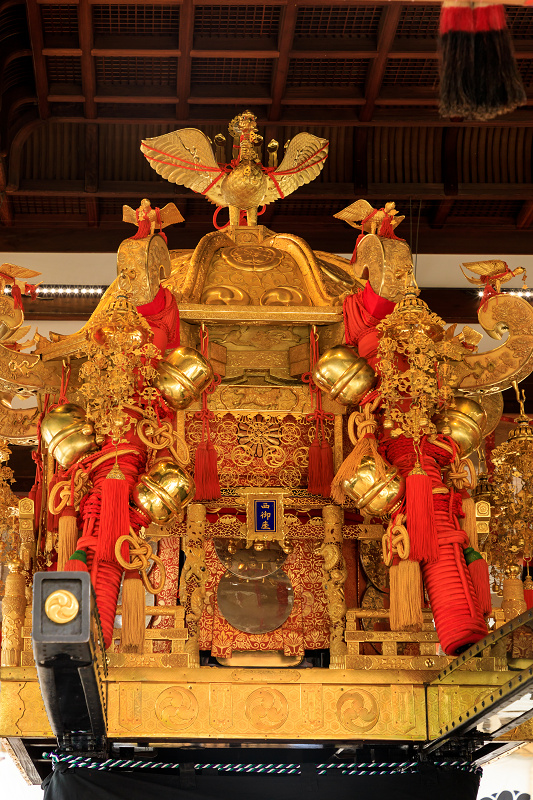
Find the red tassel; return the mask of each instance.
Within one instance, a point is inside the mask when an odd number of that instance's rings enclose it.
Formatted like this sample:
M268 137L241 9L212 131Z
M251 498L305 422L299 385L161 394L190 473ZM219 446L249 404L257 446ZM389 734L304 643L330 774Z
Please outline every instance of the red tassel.
M97 563L101 561L116 562L115 553L115 545L119 537L128 534L130 525L129 510L129 486L117 462L102 483L101 497L100 524L96 554Z
M322 494L323 482L321 478L322 472L322 460L320 442L319 444L318 436L316 436L309 448L308 455L308 489L309 493L318 495Z
M221 495L217 464L217 453L215 448L211 441L207 440L200 443L196 451L194 477L196 489L195 494L195 500L210 500L219 499Z
M395 233L391 223L390 215L386 214L380 226L378 233L379 237L388 238L399 240Z
M483 616L487 617L491 614L492 608L489 571L487 563L479 552L470 547L464 550L464 554L465 558L476 595L480 604Z
M333 462L333 452L329 443L324 437L321 442L320 453L320 465L322 486L320 494L325 498L329 498L331 494L331 485L334 477Z
M533 588L527 588L527 578L524 584L524 597L528 610L533 607Z
M410 559L417 561L433 562L438 560L439 555L434 516L434 511L431 478L417 465L406 479L406 506L407 520L406 525L410 540Z
M73 554L69 560L65 564L62 571L72 571L89 572L86 564L86 555L85 551L81 550L76 550Z

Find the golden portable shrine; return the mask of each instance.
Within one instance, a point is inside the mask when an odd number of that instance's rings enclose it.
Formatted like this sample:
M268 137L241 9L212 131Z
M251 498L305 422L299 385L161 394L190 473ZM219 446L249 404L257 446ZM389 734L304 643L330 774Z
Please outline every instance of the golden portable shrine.
M138 228L118 249L116 278L83 328L75 335L39 338L31 354L20 345L24 280L36 276L13 265L2 265L2 284L13 286L0 305L1 459L9 459L9 442L35 447L36 483L27 499L12 495L9 466L1 467L2 558L11 564L4 588L1 657L0 734L17 755L56 737L60 755L102 754L127 743L162 746L189 742L310 743L347 747L402 748L409 756L454 753L478 761L532 738L531 582L525 575L533 554L533 430L524 409L506 444L484 449L502 414L502 393L533 371L533 310L527 301L500 290L511 270L499 260L466 264L483 288L478 321L489 336L506 341L488 352L478 352L479 332L447 325L419 299L409 244L398 233L402 218L391 201L379 210L360 199L337 214L359 231L353 259L311 249L303 239L258 225L259 210L319 175L329 142L302 132L289 142L278 166L278 142L268 144L269 165L260 164L255 117L246 111L230 123L235 159L220 164L207 137L192 127L141 142L142 153L162 178L191 187L215 204L214 229L192 251L168 250L163 228L182 219L173 203L160 210L144 199L137 210L124 206L124 219ZM15 410L11 399L36 395L38 408ZM216 224L220 207L229 207L229 225ZM502 608L491 607L496 595L503 595Z

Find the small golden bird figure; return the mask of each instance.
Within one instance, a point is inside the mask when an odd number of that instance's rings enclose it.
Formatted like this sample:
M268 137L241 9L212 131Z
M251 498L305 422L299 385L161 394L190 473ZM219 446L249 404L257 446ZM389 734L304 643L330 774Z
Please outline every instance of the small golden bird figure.
M229 164L220 164L216 161L210 141L204 133L196 129L186 128L142 141L141 149L153 169L168 181L186 186L203 195L219 207L229 207L230 225L236 228L240 223L240 210L246 211L248 225L257 226L258 207L287 196L300 186L313 180L322 170L328 151L328 141L307 133L299 133L288 143L283 160L279 166L264 167L258 158L256 147L263 139L257 134L256 117L247 110L233 119L228 129L239 146L236 158Z
M523 288L526 289L525 281L527 276L525 268L521 267L511 270L504 260L494 259L492 260L473 262L464 262L461 266L461 270L468 281L472 284L482 287L492 286L496 293L500 293L501 285L509 281L514 277L523 274L523 279L524 283ZM473 278L466 274L463 267L476 274L482 276L479 279Z
M123 205L123 222L125 222L137 225L138 229L137 233L131 238L135 239L144 238L155 233L156 226L161 234L163 228L169 225L184 221L184 219L174 203L169 203L161 209L151 207L151 203L149 199L142 199L140 207L135 210L127 205ZM165 239L166 241L166 235L162 234Z
M387 220L390 226L394 230L406 217L402 215L398 216L398 212L393 201L387 202L382 209L375 209L365 199L359 199L333 216L346 222L354 228L363 230L365 232L379 235L384 222Z
M14 343L29 331L29 328L21 329L24 318L22 299L22 294L29 294L35 300L37 286L27 284L27 279L39 276L40 272L8 263L2 263L0 267L0 340L4 342L10 341ZM6 286L11 286L11 297L5 295L4 291Z

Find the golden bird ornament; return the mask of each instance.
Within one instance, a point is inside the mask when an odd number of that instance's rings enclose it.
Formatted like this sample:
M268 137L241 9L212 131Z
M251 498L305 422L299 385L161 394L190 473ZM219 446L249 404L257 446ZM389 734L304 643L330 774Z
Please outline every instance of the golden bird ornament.
M131 223L138 227L138 234L136 238L143 238L154 233L156 226L161 231L169 225L185 221L175 203L167 203L162 209L152 208L150 200L146 198L142 200L139 208L135 210L127 205L123 205L123 222Z
M503 260L495 259L490 260L473 262L463 262L461 269L466 279L472 284L479 286L485 286L489 285L493 287L498 294L500 291L501 285L509 281L514 277L522 274L524 283L523 289L527 288L525 284L526 276L526 269L521 267L511 270ZM476 274L482 277L478 279L470 277L464 270L463 267Z
M255 147L262 139L257 133L256 118L251 112L244 112L230 122L229 131L238 143L238 156L230 165L217 163L210 141L204 133L194 128L187 128L142 141L141 150L154 170L169 182L183 185L205 196L213 203L220 207L229 207L230 226L239 226L240 210L246 210L248 225L257 225L258 207L285 197L301 186L316 178L323 168L328 151L328 141L307 133L301 133L295 136L287 146L283 160L278 167L264 167L258 157Z
M347 222L350 226L368 233L378 234L385 219L388 218L391 228L394 229L406 218L402 215L398 216L398 212L393 201L387 202L382 209L374 209L370 203L363 199L359 199L333 216Z

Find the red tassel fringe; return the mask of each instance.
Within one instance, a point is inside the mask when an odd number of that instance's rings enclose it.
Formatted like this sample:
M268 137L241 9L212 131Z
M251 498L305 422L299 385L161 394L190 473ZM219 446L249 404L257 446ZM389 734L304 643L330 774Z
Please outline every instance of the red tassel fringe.
M315 438L309 448L308 455L308 489L309 493L318 495L322 494L324 482L322 479L322 459L320 443L316 435Z
M196 490L195 495L195 500L210 500L219 499L221 495L217 464L217 453L215 447L209 439L201 442L196 451L194 477Z
M96 556L97 562L104 561L115 562L115 544L119 537L128 534L130 525L129 510L129 484L124 478L106 478L102 483L101 497L100 526Z
M469 571L476 594L481 607L482 614L486 617L490 615L492 608L489 571L487 563L484 558L477 558L468 564Z
M406 496L407 528L410 540L410 556L411 560L430 562L437 561L439 556L438 543L435 525L432 489L432 482L430 476L426 474L411 474L406 477Z

